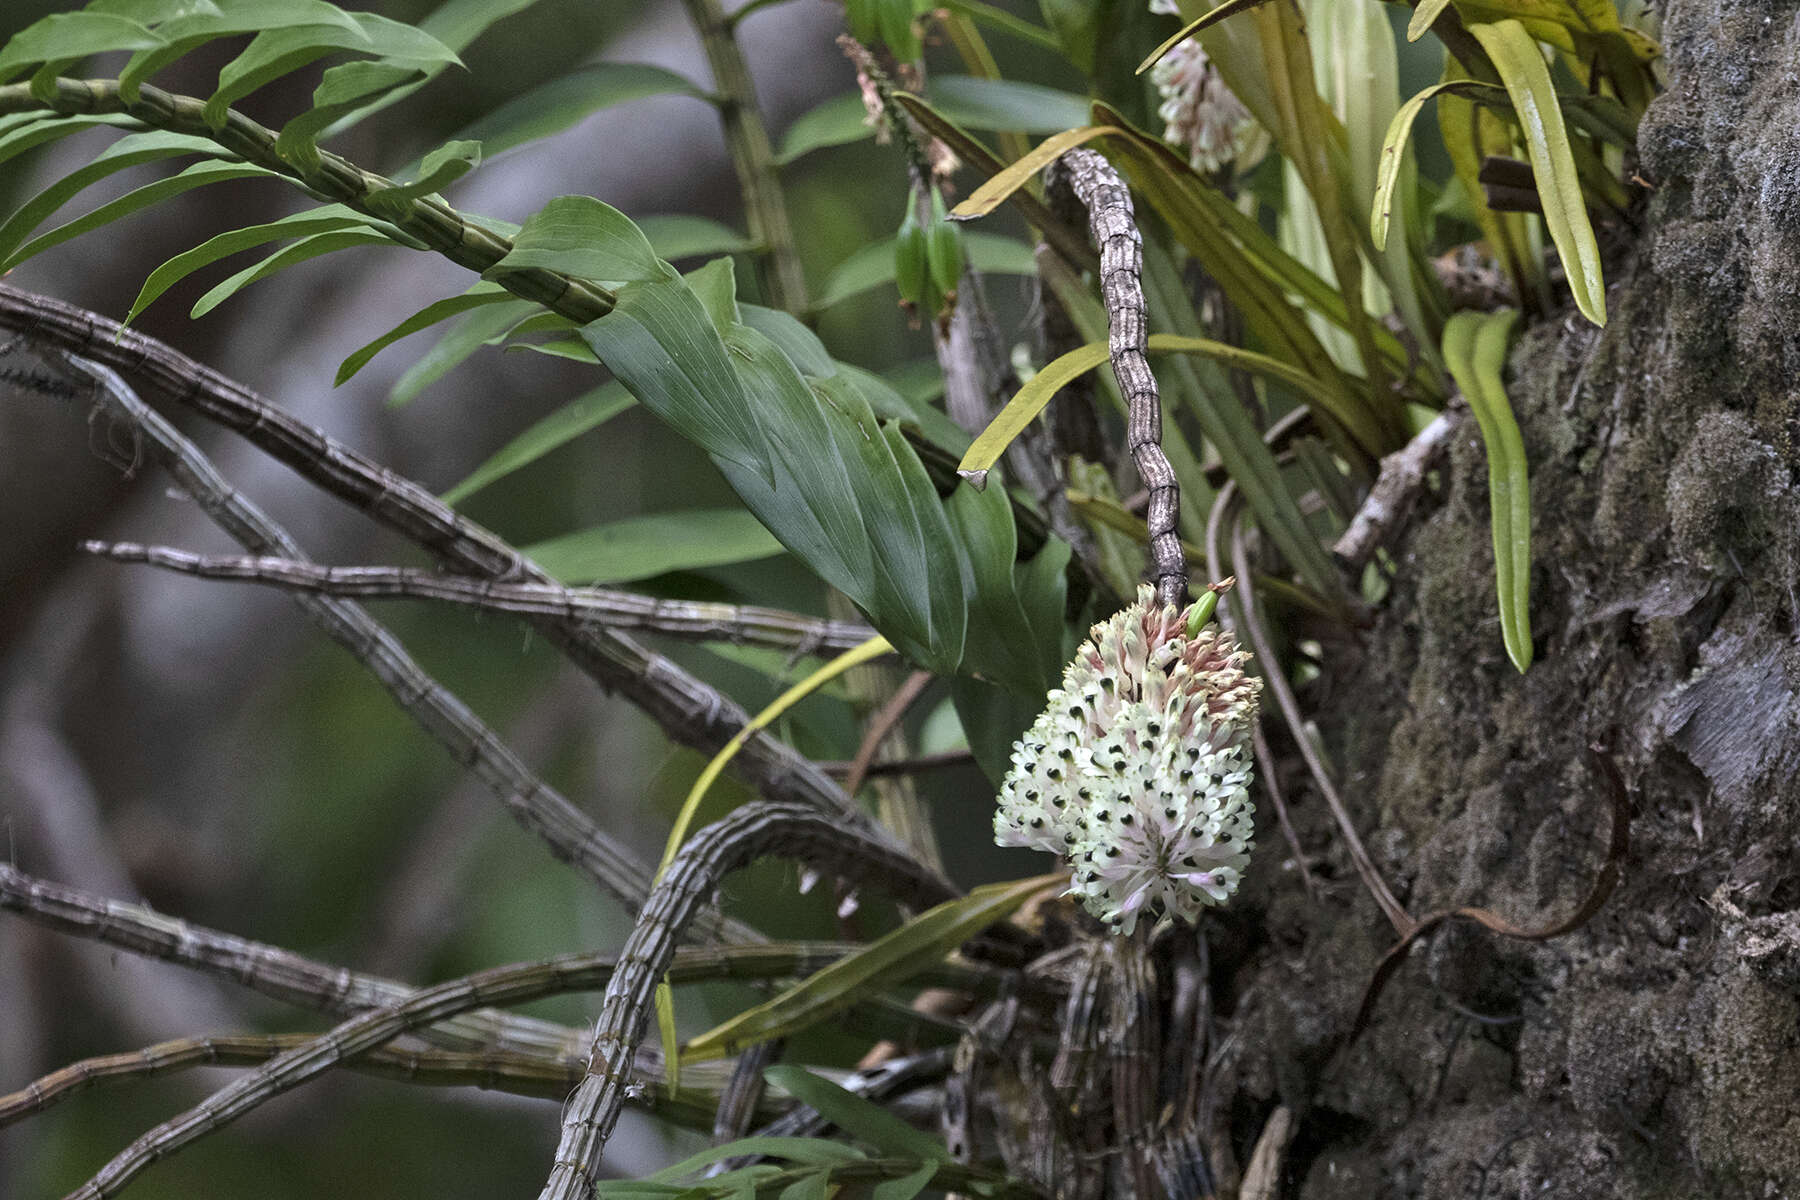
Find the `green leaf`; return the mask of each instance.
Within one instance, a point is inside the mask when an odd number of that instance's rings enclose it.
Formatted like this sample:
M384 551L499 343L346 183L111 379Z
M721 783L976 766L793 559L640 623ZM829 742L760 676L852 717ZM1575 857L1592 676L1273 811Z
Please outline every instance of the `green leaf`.
M1450 0L1423 0L1416 7L1408 24L1406 35L1408 42L1416 42L1433 26L1438 18L1449 5Z
M402 338L475 307L512 301L513 297L501 285L479 280L460 295L435 301L350 355L340 364L333 386L340 386L356 374L383 349Z
M763 1071L767 1080L809 1106L841 1130L888 1157L913 1158L928 1164L950 1160L948 1149L941 1140L916 1129L877 1104L801 1067L792 1065L773 1065Z
M266 223L222 233L158 266L146 280L125 319L126 325L170 287L193 272L232 254L274 241L353 229L367 229L372 227L368 218L341 205L327 205Z
M104 178L128 168L172 157L199 153L213 155L217 150L204 139L161 131L150 131L125 136L103 149L94 159L47 187L13 213L0 228L0 258L8 258L35 229L80 191Z
M214 160L196 163L176 175L144 185L73 220L56 227L27 243L0 263L1 273L56 245L181 193L214 183L247 178L284 178L275 172L255 165Z
M210 0L91 0L82 10L89 13L102 13L129 18L148 26L154 26L160 22L197 14L217 15L220 9Z
M375 57L393 65L414 67L431 72L461 62L452 50L417 28L370 13L352 13L354 30L335 25L316 24L269 30L256 36L247 48L220 71L217 88L205 105L204 117L213 128L223 128L229 105L267 84L322 57L340 51L352 51Z
M37 147L86 129L104 126L138 129L138 123L123 115L82 116L66 117L51 113L33 111L0 116L0 164Z
M640 580L671 572L764 559L782 553L783 547L752 514L740 509L700 509L638 516L590 528L525 547L523 551L563 584L611 584Z
M583 394L530 426L482 463L462 481L442 495L443 503L456 505L482 489L608 421L634 404L634 399L616 380Z
M1544 211L1545 223L1558 250L1577 306L1595 325L1606 323L1605 290L1598 246L1588 215L1561 111L1545 61L1536 41L1517 20L1471 24L1470 30L1493 61L1510 96L1522 130Z
M367 110L381 98L423 81L430 75L427 71L411 65L364 61L342 64L326 70L313 94L313 106L283 125L274 148L281 157L307 171L316 170L320 161L316 142L327 127L355 112Z
M641 229L619 211L592 197L573 195L555 198L527 219L513 240L513 249L483 275L490 279L511 269L548 268L570 275L611 283L662 280L674 274L659 258Z
M801 1176L782 1190L779 1195L779 1200L829 1200L830 1192L829 1175L825 1170Z
M753 1007L689 1041L683 1061L694 1062L722 1057L746 1046L790 1035L823 1022L866 998L881 994L938 962L970 938L1013 913L1030 898L1057 884L1059 876L1043 876L977 887L966 896L940 904L766 1002Z
M1530 554L1530 504L1528 468L1522 438L1501 378L1511 333L1519 315L1515 309L1491 314L1464 312L1453 315L1446 325L1442 347L1446 364L1478 420L1488 461L1490 501L1498 602L1504 646L1511 661L1522 674L1534 657L1529 614Z
M156 31L166 44L136 52L119 73L120 93L128 101L136 101L141 84L167 65L213 40L276 29L307 25L337 26L366 41L366 37L351 17L333 4L317 0L216 0L216 13L195 13L165 21Z
M665 94L703 95L693 83L674 72L646 64L626 63L601 63L584 66L529 90L461 129L456 137L481 141L488 158L564 131L593 114L611 106L652 95Z
M1156 48L1137 66L1137 74L1143 74L1183 42L1211 26L1228 17L1254 8L1269 0L1225 0L1227 1L1185 25Z
M636 223L658 257L671 261L712 255L752 251L757 244L749 237L710 219L690 214L669 214L644 217Z
M198 319L246 287L297 263L340 250L367 245L395 245L385 234L366 229L314 234L278 250L257 263L243 269L214 287L198 300L190 311L190 318Z
M473 169L481 162L482 148L480 142L465 140L447 142L430 153L421 165L416 179L409 183L371 188L363 196L363 203L383 216L397 219L403 216L413 201L437 192Z
M1036 621L1026 607L1036 599L1023 596L1016 562L1017 536L1008 501L999 488L984 492L959 486L944 505L955 531L964 590L970 596L969 631L963 669L1037 701L1053 686L1061 668L1061 599L1063 583L1060 575L1043 581L1052 591L1058 611L1051 615L1038 611ZM1067 546L1059 540L1050 540L1038 556L1059 556L1066 564Z
M823 309L865 292L895 282L894 238L890 237L864 246L850 255L829 276L814 307ZM1029 276L1036 274L1035 258L1029 246L1014 238L965 230L963 244L969 265L984 273Z
M0 83L17 76L31 65L81 59L93 54L121 50L138 50L163 45L163 39L138 21L110 13L85 11L49 15L15 33L0 51Z
M868 113L858 94L836 96L823 102L794 120L782 136L776 158L778 164L785 165L817 149L857 142L874 135L874 130L868 120Z
M646 1182L673 1183L713 1163L739 1157L769 1157L806 1165L828 1166L842 1163L863 1161L866 1156L849 1145L817 1138L757 1136L744 1138L706 1149L653 1174Z
M614 310L579 330L582 339L644 405L692 442L720 460L741 466L772 485L774 480L773 456L767 437L733 369L719 335L698 299L682 280L675 278L630 283L619 290Z
M396 383L388 398L389 407L399 407L411 402L426 388L459 365L483 346L533 315L543 311L535 302L512 298L508 295L494 303L476 306L452 326L427 353L410 367Z
M926 1162L909 1174L875 1184L869 1192L870 1200L914 1200L931 1182L938 1170L937 1163Z
M1085 97L1039 85L966 76L936 76L928 83L927 96L940 113L966 128L1009 131L1032 134L1049 134L1088 124L1089 102Z

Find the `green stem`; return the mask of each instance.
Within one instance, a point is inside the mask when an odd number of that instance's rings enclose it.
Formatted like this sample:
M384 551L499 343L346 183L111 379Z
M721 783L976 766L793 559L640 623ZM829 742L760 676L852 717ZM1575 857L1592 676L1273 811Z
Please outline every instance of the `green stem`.
M760 244L764 257L763 282L770 305L796 314L807 310L807 291L767 129L762 119L747 66L732 33L732 23L717 0L683 0L690 19L698 31L714 75L717 101L727 143L744 199L750 237Z
M54 96L47 102L32 95L29 84L0 86L0 114L49 111L63 115L124 113L147 126L210 139L231 154L295 180L316 195L343 204L402 231L460 265L485 274L512 251L511 240L481 227L438 199L422 198L407 201L402 208L370 206L365 199L371 191L394 186L394 181L362 169L332 153L320 151L317 166L306 170L278 154L275 132L231 109L224 124L216 129L204 117L205 101L144 85L136 102L121 97L117 80L56 79ZM585 326L613 309L615 295L597 284L544 267L500 272L491 277L509 291Z

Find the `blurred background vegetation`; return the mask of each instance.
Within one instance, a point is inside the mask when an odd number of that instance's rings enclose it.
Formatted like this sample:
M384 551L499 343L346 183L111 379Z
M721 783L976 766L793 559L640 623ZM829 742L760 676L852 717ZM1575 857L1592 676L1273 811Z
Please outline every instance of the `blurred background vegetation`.
M0 813L9 858L25 870L356 968L422 983L505 962L618 945L628 928L618 908L521 830L282 595L87 560L77 547L87 538L157 542L222 553L233 548L85 410L0 389ZM318 258L194 321L186 310L222 272L193 275L135 323L403 474L444 490L525 426L593 385L590 369L535 354L485 350L398 410L383 401L437 331L413 338L334 390L335 364L380 330L467 283L462 270L435 256L379 250ZM133 1196L504 1195L537 1186L554 1141L555 1104L468 1090L427 1092L384 1080L333 1076L180 1155L133 1185ZM515 622L404 601L377 610L428 668L501 732L552 783L653 860L702 757L667 744L647 718L597 690ZM198 1033L320 1030L326 1021L169 968L10 920L0 923L0 1091L79 1058ZM492 28L422 94L360 125L333 148L374 170L397 168L512 96L589 60L651 62L705 83L707 63L677 0L545 0ZM489 163L455 187L459 207L518 222L557 194L591 193L635 217L694 212L742 228L737 191L714 110L692 98L656 96L612 107L558 137ZM472 498L465 511L518 545L640 514L735 505L730 489L702 455L637 408ZM152 267L219 230L275 218L307 204L290 188L253 181L198 190L27 262L8 281L121 318ZM0 1133L0 1196L63 1193L141 1131L202 1098L226 1073L206 1070L93 1091ZM814 291L850 252L892 234L906 197L896 153L866 141L813 152L784 169L802 252ZM794 0L747 19L740 37L775 135L825 98L854 91L853 71L834 44L843 9L824 0ZM364 519L314 492L246 446L184 422L225 471L326 563L416 562ZM986 844L992 790L972 767L925 776L953 875L967 883L1024 872ZM817 326L835 355L875 370L932 357L927 333L905 329L886 286L821 311ZM784 556L636 582L640 590L774 603L824 615L819 583ZM726 900L752 906L770 933L834 936L830 894L795 896L791 867L734 876ZM779 656L751 667L694 646L659 647L755 712L785 683ZM0 186L7 210L97 151L112 135L96 130L6 164ZM841 758L855 741L848 704L830 693L803 704L785 731L810 753ZM643 1170L682 1144L630 1113L607 1158L615 1171ZM205 48L158 83L201 95L244 38ZM248 110L266 116L303 108L324 63L258 93ZM1013 44L1009 76L1081 88L1039 51ZM1005 330L1016 333L1026 312L1022 283L1007 276L989 284ZM0 41L68 3L12 0L0 12ZM579 1024L592 1016L598 997L572 995L526 1010ZM115 196L164 173L154 165L114 175L79 203ZM363 0L368 9L408 22L429 13L432 0ZM745 798L727 779L708 801L715 813ZM711 997L718 1015L742 1006L742 993Z

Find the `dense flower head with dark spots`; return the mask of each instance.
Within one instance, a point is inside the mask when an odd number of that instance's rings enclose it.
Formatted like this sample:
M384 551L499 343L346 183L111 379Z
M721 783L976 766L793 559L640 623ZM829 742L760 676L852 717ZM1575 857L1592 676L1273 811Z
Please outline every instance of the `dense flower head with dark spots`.
M1194 921L1203 907L1222 903L1235 891L1252 847L1251 759L1248 744L1261 684L1242 670L1248 658L1228 633L1211 627L1188 637L1184 612L1158 603L1146 585L1135 603L1091 629L1039 719L1016 745L995 818L997 843L1054 851L1069 861L1072 888L1090 912L1122 933L1132 932L1140 916L1159 913Z

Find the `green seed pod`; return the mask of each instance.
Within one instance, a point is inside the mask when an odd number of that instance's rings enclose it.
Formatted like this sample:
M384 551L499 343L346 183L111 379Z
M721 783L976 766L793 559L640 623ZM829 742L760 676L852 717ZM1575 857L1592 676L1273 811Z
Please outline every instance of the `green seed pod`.
M964 267L964 253L958 228L947 219L941 195L934 188L932 221L927 231L927 254L931 280L946 298L954 298Z
M916 218L916 205L909 199L906 216L901 225L895 243L895 278L902 306L910 309L926 302L930 281L927 234Z

